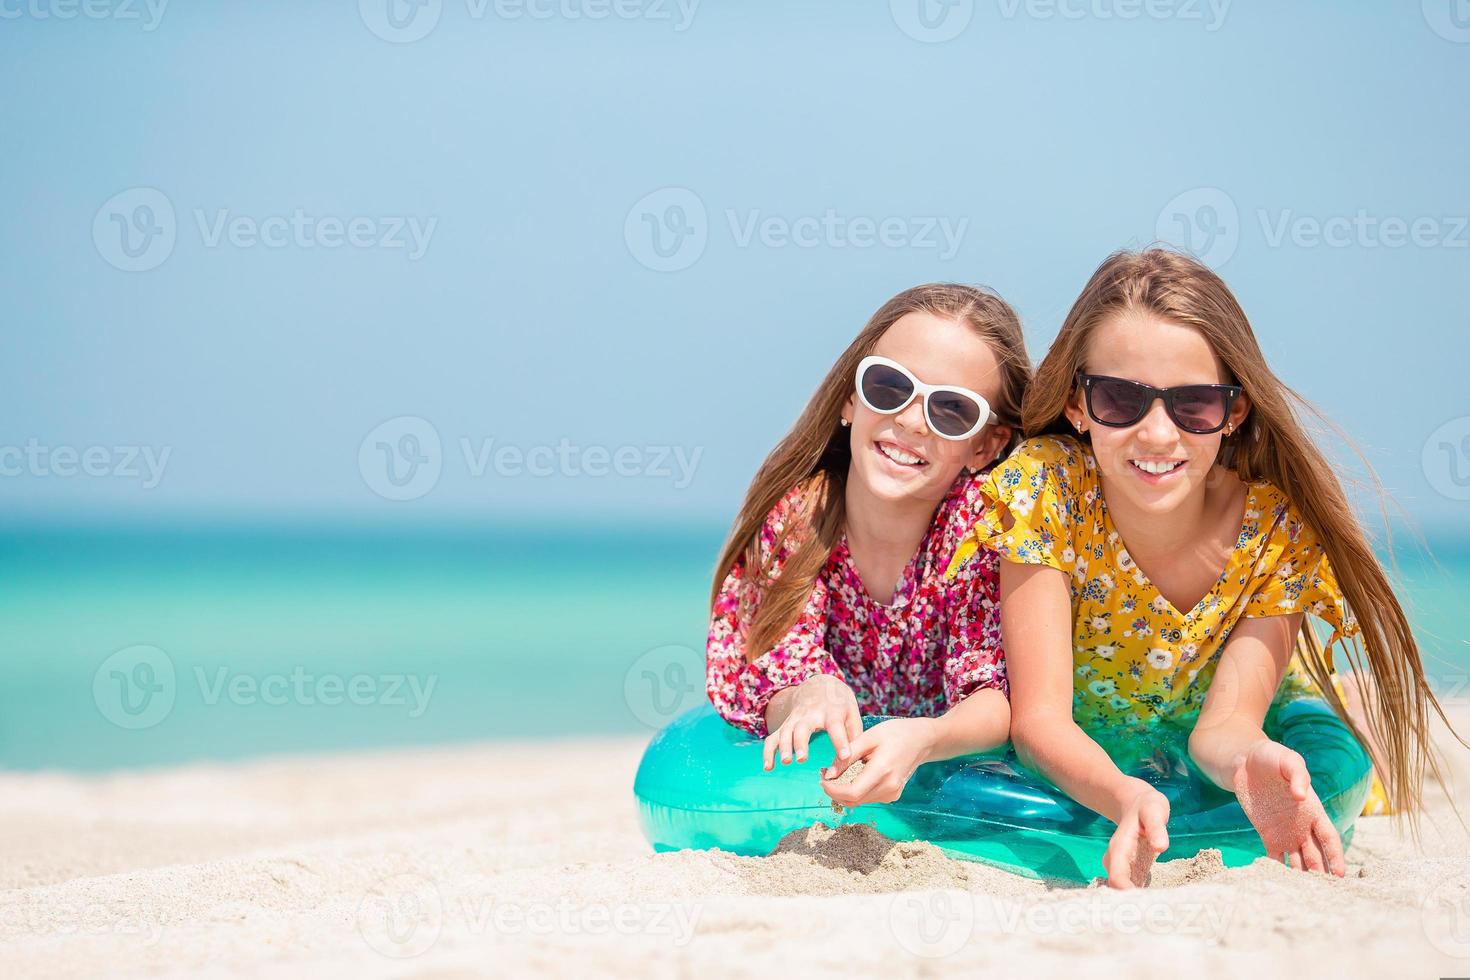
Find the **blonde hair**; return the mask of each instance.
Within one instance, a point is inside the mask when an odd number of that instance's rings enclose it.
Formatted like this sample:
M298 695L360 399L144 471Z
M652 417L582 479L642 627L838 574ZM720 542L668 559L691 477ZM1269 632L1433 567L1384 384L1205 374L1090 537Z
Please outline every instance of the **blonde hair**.
M996 294L981 287L943 283L915 286L896 295L877 310L825 376L791 430L768 455L755 474L717 562L711 596L712 607L727 572L741 560L746 574L760 598L752 619L749 607L741 610L741 622L748 622L746 660L755 660L777 642L795 622L817 578L841 536L845 521L845 489L851 457L849 431L840 425L841 411L853 392L855 369L889 328L906 314L921 312L967 325L988 343L1000 364L1000 392L991 407L998 422L1012 426L1011 449L1019 437L1021 403L1031 371L1019 320L1012 308ZM760 533L770 511L794 487L802 488L800 510L786 524L766 563L761 560ZM789 539L797 545L778 573L772 566Z
M1426 680L1420 653L1407 618L1334 471L1299 421L1294 406L1315 410L1270 370L1243 309L1221 278L1194 258L1157 246L1138 251L1117 251L1100 265L1075 302L1025 396L1021 420L1027 437L1050 432L1077 436L1065 414L1094 329L1112 313L1142 311L1199 330L1229 374L1227 382L1242 385L1252 407L1243 424L1222 440L1218 462L1246 481L1267 480L1283 491L1320 541L1360 632L1363 648L1348 638L1336 642L1357 676L1366 669L1375 680L1376 694L1365 698L1365 715L1386 759L1374 759L1396 814L1418 810L1426 764L1443 786L1442 770L1428 733L1430 708L1449 724ZM1305 617L1297 645L1297 656L1334 709L1364 744L1373 745L1350 720L1331 682L1333 649L1325 649Z

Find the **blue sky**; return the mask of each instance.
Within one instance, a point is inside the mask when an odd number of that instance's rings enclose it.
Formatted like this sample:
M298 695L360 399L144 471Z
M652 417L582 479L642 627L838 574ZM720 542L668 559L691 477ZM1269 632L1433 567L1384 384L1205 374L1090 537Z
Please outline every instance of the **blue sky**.
M1470 19L1453 5L1094 0L740 4L665 0L436 0L318 4L98 2L78 17L65 0L18 0L0 9L1 228L0 502L9 520L221 518L727 521L755 467L864 319L892 292L938 278L993 285L1019 309L1038 360L1087 275L1110 250L1169 236L1202 251L1238 292L1275 370L1359 441L1399 504L1427 527L1464 527L1470 493L1469 193L1464 180L1470 130Z

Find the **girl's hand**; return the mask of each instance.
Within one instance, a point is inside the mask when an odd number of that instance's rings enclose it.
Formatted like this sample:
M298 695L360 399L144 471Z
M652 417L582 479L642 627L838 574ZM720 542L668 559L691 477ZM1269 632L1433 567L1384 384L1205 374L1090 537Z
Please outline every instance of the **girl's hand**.
M1122 890L1147 885L1154 860L1168 847L1167 823L1170 810L1169 800L1160 792L1140 780L1141 788L1125 805L1116 830L1111 838L1103 859L1108 886Z
M861 716L854 693L848 685L839 678L828 674L818 674L797 686L792 707L780 726L765 739L763 750L764 770L769 771L773 769L775 755L779 752L782 764L790 764L794 752L797 763L806 761L810 737L815 731L828 731L839 761L851 755L850 741L862 732Z
M1345 875L1345 861L1340 838L1311 785L1309 772L1300 754L1274 741L1263 739L1252 745L1237 765L1234 777L1234 788L1241 806L1262 839L1267 855L1274 860L1284 860L1297 870L1324 871L1340 877Z
M849 808L872 802L892 802L898 799L918 766L928 761L934 742L934 720L926 718L904 718L885 721L862 733L852 742L852 759L839 759L825 775L821 785L834 802ZM864 759L865 767L849 785L835 782L851 764Z

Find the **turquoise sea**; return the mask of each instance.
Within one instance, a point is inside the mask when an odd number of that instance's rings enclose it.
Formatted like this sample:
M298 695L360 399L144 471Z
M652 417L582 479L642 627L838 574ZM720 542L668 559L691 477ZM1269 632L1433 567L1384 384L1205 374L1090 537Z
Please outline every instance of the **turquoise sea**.
M599 733L646 734L702 697L702 652L710 572L725 528L639 529L334 528L199 527L125 530L82 527L0 532L0 661L7 668L0 712L0 767L104 770L295 752L319 752L495 739L552 738ZM1402 558L1401 580L1438 689L1465 698L1470 661L1463 596L1470 595L1470 540L1431 540L1437 568L1417 558Z

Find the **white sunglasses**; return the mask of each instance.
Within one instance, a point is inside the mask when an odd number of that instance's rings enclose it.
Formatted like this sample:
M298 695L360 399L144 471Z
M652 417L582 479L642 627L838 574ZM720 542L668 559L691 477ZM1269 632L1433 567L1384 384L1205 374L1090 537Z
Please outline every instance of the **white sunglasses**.
M926 421L930 430L939 437L955 441L971 437L987 424L992 414L989 404L980 394L962 387L943 385L931 386L920 381L907 369L897 362L881 356L871 355L861 359L856 371L855 383L858 396L865 406L875 412L888 415L897 414L906 408L914 398L922 396Z

